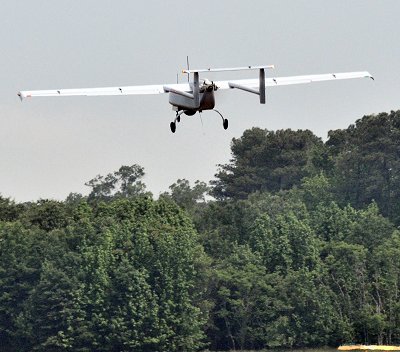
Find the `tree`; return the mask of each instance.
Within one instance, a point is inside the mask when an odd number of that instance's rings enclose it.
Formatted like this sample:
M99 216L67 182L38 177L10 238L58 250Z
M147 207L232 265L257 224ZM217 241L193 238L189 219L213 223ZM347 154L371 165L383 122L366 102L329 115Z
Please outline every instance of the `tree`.
M203 314L198 306L203 288L196 285L201 275L198 271L198 263L202 261L201 249L196 242L196 235L189 220L175 204L164 200L154 201L147 198L140 197L127 199L116 199L112 202L99 204L94 215L92 230L82 231L86 238L80 249L82 256L81 274L82 282L73 299L75 308L70 317L74 327L66 336L74 342L74 349L108 351L115 349L144 351L181 350L193 351L202 346L203 333L201 328L204 323Z
M171 193L166 192L160 195L160 198L169 199L173 201L187 212L190 216L197 229L201 226L202 220L204 216L204 212L207 211L207 207L206 196L210 189L209 188L206 183L199 181L200 180L195 181L194 185L192 188L189 181L185 179L178 179L176 183L172 184L169 188Z
M97 200L101 200L108 201L112 196L117 182L117 178L112 174L107 174L109 175L105 176L98 175L93 179L85 183L86 186L91 187L91 191L88 197L89 201Z
M0 221L14 221L18 218L19 214L23 211L24 207L22 204L17 204L12 200L9 198L2 197L0 194Z
M109 201L114 198L123 198L136 197L140 195L151 195L150 193L146 193L146 185L140 180L145 176L144 168L136 164L129 166L121 166L118 171L116 171L105 176L106 177L99 175L84 184L92 189L88 197L89 202L104 200L102 201Z
M120 190L116 195L123 197L128 197L137 196L145 193L146 185L140 180L145 176L144 168L136 164L130 166L121 166L119 170L113 174L117 177L117 181L120 185Z
M358 209L367 205L372 201L376 201L383 215L395 221L396 225L400 223L399 217L400 203L400 157L400 111L393 111L389 114L385 113L374 115L365 116L345 130L329 131L329 138L326 143L330 150L331 157L334 163L333 179L337 198L341 204L349 203Z
M214 186L213 194L217 199L228 198L241 199L256 191L265 191L274 192L291 188L299 183L302 178L309 175L315 168L311 167L313 160L317 160L318 148L323 148L323 142L309 130L302 131L280 130L275 132L256 128L244 132L241 138L232 140L231 148L232 152L231 164L219 165L219 172L215 175L217 179L211 182Z
M185 179L178 179L176 183L172 184L169 188L172 193L164 193L163 196L169 196L181 207L189 211L193 210L199 202L205 203L205 194L209 191L207 184L198 180L195 183L193 187L190 186L190 182Z
M306 220L299 220L293 212L288 214L279 215L275 219L271 219L267 214L260 216L255 223L254 228L251 234L250 242L253 249L261 254L265 265L269 272L278 272L285 275L291 270L299 270L307 267L310 271L314 269L318 261L319 246L315 235Z
M331 289L331 297L334 309L334 322L335 330L331 340L336 343L356 341L365 328L362 318L362 312L364 308L368 303L368 294L369 290L367 266L367 251L362 245L350 244L340 241L333 241L325 244L321 253L326 273L323 278L324 283Z
M35 287L40 277L42 255L46 248L46 241L43 241L43 231L36 229L29 230L24 228L19 222L5 224L0 222L0 328L0 342L5 350L11 346L16 349L23 349L26 343L24 336L19 335L17 326L18 318L22 314L25 302L29 297L33 287Z
M267 346L273 346L278 341L278 345L282 344L281 337L277 334L272 334L271 326L278 317L279 299L273 286L276 278L272 275L268 275L260 257L257 253L253 253L248 246L236 246L232 253L217 264L211 282L211 293L215 303L211 316L214 323L208 332L211 340L213 349L258 349Z
M21 222L25 223L27 227L36 226L41 229L47 231L63 228L67 226L70 220L67 211L65 204L61 202L52 200L43 199L29 205L23 214L19 216Z
M391 237L379 246L375 248L371 257L371 263L370 267L372 280L372 307L368 321L369 325L369 335L370 339L377 340L379 344L385 343L390 344L394 343L398 344L400 340L400 328L400 256L400 232L394 231Z
M33 289L29 297L24 303L24 310L18 317L16 323L19 336L24 337L30 343L27 343L27 350L30 350L29 346L35 346L35 350L42 351L70 351L74 343L68 335L68 331L73 329L72 322L68 318L74 309L73 294L78 287L78 281L72 270L69 272L63 267L56 267L57 264L46 260L43 264L39 282ZM76 258L65 253L63 259L64 265L71 269L71 266Z

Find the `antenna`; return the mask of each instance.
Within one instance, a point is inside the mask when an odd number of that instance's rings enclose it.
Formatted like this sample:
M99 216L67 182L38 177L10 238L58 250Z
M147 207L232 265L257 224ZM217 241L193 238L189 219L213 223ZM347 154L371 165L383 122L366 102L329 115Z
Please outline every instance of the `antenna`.
M188 72L190 69L189 60L189 56L187 56L187 66ZM188 83L190 79L190 73L188 73Z

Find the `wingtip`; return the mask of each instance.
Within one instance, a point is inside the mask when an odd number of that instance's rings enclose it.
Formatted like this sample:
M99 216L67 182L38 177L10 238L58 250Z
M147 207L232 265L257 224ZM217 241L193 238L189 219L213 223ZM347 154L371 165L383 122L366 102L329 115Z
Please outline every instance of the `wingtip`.
M32 92L26 91L19 91L17 94L21 101L25 98L28 98L32 96L31 93Z
M364 77L368 78L372 78L370 79L374 80L374 77L368 72L366 72L366 76Z

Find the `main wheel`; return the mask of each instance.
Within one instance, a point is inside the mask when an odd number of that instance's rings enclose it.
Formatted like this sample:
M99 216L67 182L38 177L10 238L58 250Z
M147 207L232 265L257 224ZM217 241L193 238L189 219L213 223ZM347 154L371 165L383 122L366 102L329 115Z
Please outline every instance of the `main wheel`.
M228 119L224 119L223 122L223 127L225 130L228 129Z
M170 124L170 128L172 133L175 133L176 129L176 125L175 122L171 122Z
M178 118L176 119L179 124L181 118L180 115L176 117Z

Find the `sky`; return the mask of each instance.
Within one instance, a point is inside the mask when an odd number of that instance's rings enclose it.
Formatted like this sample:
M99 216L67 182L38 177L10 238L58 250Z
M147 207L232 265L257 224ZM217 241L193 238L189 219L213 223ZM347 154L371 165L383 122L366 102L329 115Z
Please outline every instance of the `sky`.
M400 27L399 23L400 1L394 0L278 0L259 0L247 1L227 0L179 1L151 0L141 1L123 0L111 2L103 0L57 1L42 0L30 1L0 0L0 168L0 194L20 202L49 198L63 200L70 192L89 193L85 183L99 174L103 175L118 170L121 165L139 164L145 168L147 188L157 197L178 179L210 181L218 169L217 165L229 162L231 139L240 137L247 128L258 127L270 130L285 129L309 129L325 141L329 130L346 128L364 115L400 109ZM268 88L266 105L260 105L256 95L234 90L216 92L216 107L229 121L229 130L223 130L221 118L214 112L204 112L201 118L184 116L174 135L170 132L169 123L175 118L166 94L142 96L38 98L20 101L16 95L19 90L73 88L175 83L177 75L186 65L186 56L189 56L191 68L222 67L275 64L276 69L266 75L283 76L368 70L376 80L362 79ZM258 77L255 72L208 73L206 78L218 80ZM187 77L179 73L180 83Z

